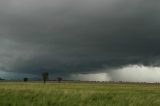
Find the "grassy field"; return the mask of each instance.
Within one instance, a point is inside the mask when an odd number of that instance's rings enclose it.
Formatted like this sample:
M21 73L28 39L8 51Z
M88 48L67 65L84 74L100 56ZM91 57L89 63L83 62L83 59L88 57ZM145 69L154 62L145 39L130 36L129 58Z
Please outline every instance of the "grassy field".
M60 83L48 83L44 85L43 83L37 82L36 83L30 82L25 83L23 82L0 82L0 106L160 106L160 85L158 84L128 84L96 83L64 83L66 82Z

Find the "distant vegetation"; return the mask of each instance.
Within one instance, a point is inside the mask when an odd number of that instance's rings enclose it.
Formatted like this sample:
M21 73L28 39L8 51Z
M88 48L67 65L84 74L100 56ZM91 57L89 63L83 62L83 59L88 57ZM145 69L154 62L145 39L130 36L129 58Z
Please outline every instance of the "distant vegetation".
M62 77L58 77L57 80L60 84L63 79L62 78Z
M26 76L23 80L25 81L23 82L27 82L28 80L28 78Z
M48 74L48 72L44 72L43 71L42 76L44 83L45 84L48 79L49 72Z

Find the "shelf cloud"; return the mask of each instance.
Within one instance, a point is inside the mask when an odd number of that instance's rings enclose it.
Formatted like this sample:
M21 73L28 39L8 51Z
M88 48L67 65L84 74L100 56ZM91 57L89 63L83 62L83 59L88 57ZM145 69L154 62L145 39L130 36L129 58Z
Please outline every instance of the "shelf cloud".
M159 15L160 7L160 1L156 0L155 1L147 0L120 0L122 1L116 0L44 0L6 0L4 1L0 1L0 63L0 71L10 73L16 73L36 75L44 71L47 71L55 76L64 76L68 78L72 75L107 73L111 70L117 70L129 65L138 65L140 64L147 67L160 67L160 35L160 13Z

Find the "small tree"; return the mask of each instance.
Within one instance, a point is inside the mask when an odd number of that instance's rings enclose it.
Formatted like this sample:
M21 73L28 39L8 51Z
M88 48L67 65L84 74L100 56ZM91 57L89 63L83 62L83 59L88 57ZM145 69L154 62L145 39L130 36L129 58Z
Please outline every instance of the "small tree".
M58 77L57 80L59 83L63 80L62 77Z
M28 78L26 76L23 80L25 81L23 82L27 82L28 80Z
M48 74L49 76L48 72L44 72L43 74L42 72L42 76L44 83L45 84L48 79Z

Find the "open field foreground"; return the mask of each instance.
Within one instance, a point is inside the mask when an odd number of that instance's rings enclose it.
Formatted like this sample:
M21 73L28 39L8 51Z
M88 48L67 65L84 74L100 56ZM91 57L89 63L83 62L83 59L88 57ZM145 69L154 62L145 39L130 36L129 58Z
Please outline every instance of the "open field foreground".
M158 84L126 84L96 83L48 83L44 85L44 84L39 82L35 83L27 82L28 83L18 82L0 82L0 106L160 106L160 85Z

